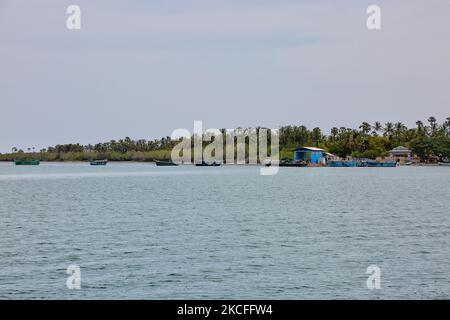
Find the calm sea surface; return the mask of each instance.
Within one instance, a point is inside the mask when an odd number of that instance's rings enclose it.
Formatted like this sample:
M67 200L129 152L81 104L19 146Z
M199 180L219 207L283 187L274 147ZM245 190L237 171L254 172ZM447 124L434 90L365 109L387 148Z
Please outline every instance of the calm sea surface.
M155 299L212 298L329 299L341 298L372 299L394 298L411 299L450 298L450 168L436 167L359 168L282 168L276 176L260 176L258 167L156 167L152 164L114 163L101 167L70 163L17 167L10 163L0 163L0 298L116 299L120 298ZM81 290L69 290L66 286L66 269L71 263L81 267ZM381 290L369 290L366 285L368 266L374 264L381 268Z

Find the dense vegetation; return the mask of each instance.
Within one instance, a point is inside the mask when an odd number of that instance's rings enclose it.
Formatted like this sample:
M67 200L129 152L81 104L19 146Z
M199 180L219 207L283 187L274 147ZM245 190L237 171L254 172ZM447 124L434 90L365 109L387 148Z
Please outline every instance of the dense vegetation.
M409 148L425 162L431 159L446 160L450 159L450 116L440 125L434 117L430 117L427 122L417 121L415 128L408 128L401 122L394 123L388 122L383 125L379 122L372 124L364 122L357 129L341 127L332 127L329 135L325 135L319 127L309 130L304 126L284 126L279 129L280 148L281 158L290 158L292 154L292 148L299 146L311 146L320 147L343 158L347 156L369 158L373 159L380 156L386 156L388 151L393 148L401 145ZM119 141L114 140L93 145L70 144L58 145L37 151L30 147L26 151L12 148L12 152L7 154L0 154L0 160L9 161L16 159L34 158L46 161L81 161L106 158L112 161L143 161L164 160L170 159L172 149L180 140L173 140L169 137L151 141L145 140L133 140L128 137Z
M394 123L388 122L383 125L379 122L372 124L364 122L356 129L341 127L333 127L328 136L324 135L320 128L315 128L310 131L304 126L292 126L282 127L280 131L280 144L284 150L291 147L300 145L305 146L314 146L323 148L334 154L344 158L348 156L359 158L367 158L374 159L377 157L388 155L388 151L398 146L403 146L409 148L420 157L422 161L427 161L431 158L435 158L442 161L445 158L450 159L450 116L441 124L438 123L435 117L429 117L426 124L421 121L416 121L416 127L412 128L407 128L403 123L399 122Z

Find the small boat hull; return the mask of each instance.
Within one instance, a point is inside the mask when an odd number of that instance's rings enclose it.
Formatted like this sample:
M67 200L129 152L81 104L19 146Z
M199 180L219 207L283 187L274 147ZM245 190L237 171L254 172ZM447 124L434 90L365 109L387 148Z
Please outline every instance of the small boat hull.
M301 163L281 163L280 162L279 167L307 167L307 164Z
M445 166L450 167L450 163L442 162L437 163L440 165L438 166Z
M195 166L202 167L211 167L220 166L221 164L214 161L215 162L209 163L208 163L204 161L200 162L202 163L196 163Z
M359 161L342 161L332 160L334 161L330 161L327 166L330 167L366 167L367 165L366 163Z
M171 161L161 161L155 160L156 166L177 166L179 165Z
M94 160L90 162L90 165L95 166L103 166L107 165L107 160Z
M40 165L40 160L17 160L13 162L16 164L14 165Z
M397 165L397 163L395 162L368 162L367 165L369 167L396 167Z
M396 167L398 163L394 162L383 162L366 160L340 161L334 160L329 162L327 166L330 167Z
M278 166L281 167L307 167L307 164L305 163L279 163ZM265 164L266 167L268 167L272 166L272 164Z

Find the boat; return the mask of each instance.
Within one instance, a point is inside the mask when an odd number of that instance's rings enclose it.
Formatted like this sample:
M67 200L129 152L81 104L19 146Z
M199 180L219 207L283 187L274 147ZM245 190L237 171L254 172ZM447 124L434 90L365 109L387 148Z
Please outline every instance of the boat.
M441 166L449 166L450 168L450 162L439 162L438 165Z
M389 161L383 162L375 161L371 160L373 161L366 161L368 167L395 167L397 166L397 162L393 161Z
M346 161L344 160L332 160L328 162L327 166L330 167L366 167L367 165L367 163L363 161L357 160Z
M363 160L351 160L347 161L343 160L333 160L328 162L327 166L330 167L396 167L397 163L393 161L385 162L376 161L374 160L365 159Z
M16 160L14 161L15 165L40 165L40 160Z
M108 161L106 159L104 160L94 160L90 161L90 165L95 166L102 166L106 165Z
M178 166L178 164L177 164L172 161L163 161L155 160L156 166Z
M283 159L285 160L281 160L278 165L280 167L306 167L307 165L307 163L303 161L293 161L287 160ZM264 165L267 167L269 167L273 164L269 162Z
M195 166L219 166L222 164L215 161L211 163L205 162L207 161L203 161L200 163L195 163Z

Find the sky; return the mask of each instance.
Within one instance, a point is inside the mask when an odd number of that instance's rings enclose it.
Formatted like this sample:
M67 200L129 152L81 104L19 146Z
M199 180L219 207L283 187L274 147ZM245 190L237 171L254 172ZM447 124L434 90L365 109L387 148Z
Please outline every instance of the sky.
M441 121L450 115L450 2L446 0L337 1L249 0L69 0L0 0L0 152L9 152L12 147L38 149L61 143L93 143L128 137L135 139L153 139L169 135L177 128L185 128L192 132L194 120L202 120L204 128L235 128L261 125L272 128L287 124L320 127L327 133L332 126L358 127L361 122L398 121L413 126L416 120L426 120L431 114ZM66 8L73 3L81 8L81 30L68 30L66 26ZM381 8L381 30L367 30L367 6L375 4Z

